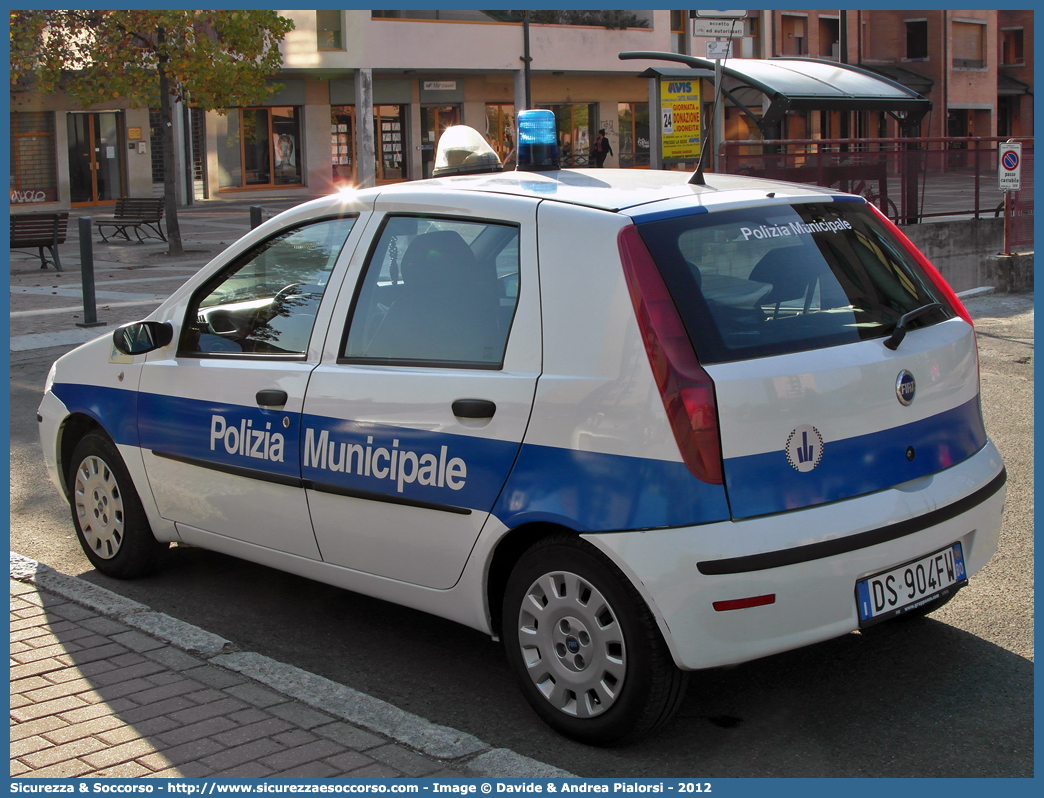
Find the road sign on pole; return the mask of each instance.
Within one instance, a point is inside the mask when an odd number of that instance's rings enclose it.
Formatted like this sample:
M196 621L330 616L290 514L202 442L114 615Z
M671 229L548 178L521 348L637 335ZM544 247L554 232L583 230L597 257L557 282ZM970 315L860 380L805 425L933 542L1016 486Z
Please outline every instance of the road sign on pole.
M692 19L692 36L707 37L742 38L744 31L744 25L736 19Z
M1006 142L999 145L999 190L1004 191L1019 191L1021 187L1021 144L1016 142Z
M709 59L727 59L732 57L732 40L728 40L720 41L706 41L706 57Z

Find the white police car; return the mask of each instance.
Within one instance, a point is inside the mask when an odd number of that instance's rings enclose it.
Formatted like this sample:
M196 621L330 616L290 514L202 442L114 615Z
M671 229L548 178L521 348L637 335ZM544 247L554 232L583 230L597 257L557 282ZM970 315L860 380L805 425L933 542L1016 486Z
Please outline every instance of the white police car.
M554 147L539 137L548 112L520 113L519 171L446 177L331 196L290 210L255 229L192 278L147 319L68 353L52 367L38 415L50 478L69 499L79 539L95 568L114 577L135 577L157 567L170 541L187 542L423 610L501 637L524 694L542 718L564 734L595 744L637 737L665 723L682 699L686 672L744 661L831 638L893 616L929 612L948 600L996 551L1006 472L981 417L975 333L961 302L902 233L862 199L827 190L719 174L699 186L675 171L556 170ZM467 171L470 156L460 151L442 162L442 172Z

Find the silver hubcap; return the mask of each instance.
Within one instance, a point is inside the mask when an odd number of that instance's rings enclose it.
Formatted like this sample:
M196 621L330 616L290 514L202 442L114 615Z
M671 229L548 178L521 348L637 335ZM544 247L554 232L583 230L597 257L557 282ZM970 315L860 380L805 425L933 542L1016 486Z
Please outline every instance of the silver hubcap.
M589 582L578 575L566 572L552 572L539 577L527 590L519 612L518 637L522 655L530 678L549 703L566 714L581 718L593 717L606 711L619 696L626 672L626 652L622 630L615 613L601 593Z
M97 456L88 456L78 465L73 489L75 509L84 538L95 554L104 559L111 559L119 552L124 536L124 508L121 492L114 475L105 462Z

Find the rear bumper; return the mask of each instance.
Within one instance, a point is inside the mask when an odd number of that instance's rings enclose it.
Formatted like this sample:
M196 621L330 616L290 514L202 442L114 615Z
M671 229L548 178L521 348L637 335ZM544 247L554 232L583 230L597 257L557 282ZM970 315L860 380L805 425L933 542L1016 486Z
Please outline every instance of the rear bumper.
M1003 462L991 442L979 452L955 467L898 487L834 504L748 520L674 529L589 535L584 537L605 552L630 577L652 608L679 667L697 669L741 662L836 637L858 628L855 582L961 541L969 576L979 570L996 552L1005 495ZM712 603L774 594L772 604L717 612Z

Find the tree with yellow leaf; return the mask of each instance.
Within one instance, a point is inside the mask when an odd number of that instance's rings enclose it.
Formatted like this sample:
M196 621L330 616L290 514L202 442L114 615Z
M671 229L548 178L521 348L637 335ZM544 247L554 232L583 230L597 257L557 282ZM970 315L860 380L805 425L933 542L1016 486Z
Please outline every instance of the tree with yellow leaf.
M11 11L11 90L32 89L47 94L63 88L85 107L115 98L125 98L133 108L159 107L162 127L165 211L171 256L183 253L177 215L173 132L171 124L172 100L222 114L226 108L260 104L274 90L265 81L282 67L279 43L294 26L293 22L269 10L209 11L205 10L125 11L85 10L51 11Z

